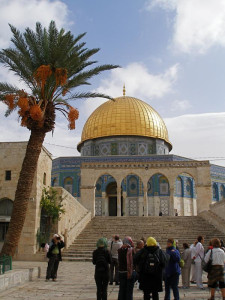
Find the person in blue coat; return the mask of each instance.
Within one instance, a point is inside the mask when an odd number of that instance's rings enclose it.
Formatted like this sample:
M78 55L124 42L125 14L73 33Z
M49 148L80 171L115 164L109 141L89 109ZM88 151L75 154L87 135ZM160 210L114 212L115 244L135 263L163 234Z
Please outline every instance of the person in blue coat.
M179 291L178 287L179 281L179 277L181 273L179 263L181 258L180 255L179 251L173 246L174 244L174 239L170 238L167 242L167 247L166 252L170 257L169 261L165 269L165 300L170 300L170 289L174 290L173 291L174 298L175 300L179 300Z

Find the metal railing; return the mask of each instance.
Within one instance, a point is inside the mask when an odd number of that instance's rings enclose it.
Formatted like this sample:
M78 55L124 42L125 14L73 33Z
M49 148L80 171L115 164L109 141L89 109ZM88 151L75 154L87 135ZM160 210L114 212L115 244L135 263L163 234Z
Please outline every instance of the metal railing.
M0 275L4 274L6 272L12 270L12 258L11 256L3 255L4 256L0 256Z

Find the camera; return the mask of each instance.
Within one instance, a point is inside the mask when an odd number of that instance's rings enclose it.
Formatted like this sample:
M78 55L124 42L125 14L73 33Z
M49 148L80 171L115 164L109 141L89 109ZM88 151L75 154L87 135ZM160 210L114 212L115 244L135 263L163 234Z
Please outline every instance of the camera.
M56 240L60 240L60 237L57 237Z

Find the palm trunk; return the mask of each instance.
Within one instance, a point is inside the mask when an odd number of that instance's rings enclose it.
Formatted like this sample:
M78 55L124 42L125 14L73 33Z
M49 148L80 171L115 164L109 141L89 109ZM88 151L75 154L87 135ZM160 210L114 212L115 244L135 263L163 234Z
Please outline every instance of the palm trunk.
M8 230L1 253L4 254L13 256L14 255L19 242L25 219L27 211L29 198L31 193L33 181L37 167L38 160L40 155L46 132L42 129L38 130L31 130L31 134L28 143L26 151L18 181L17 186L11 219Z

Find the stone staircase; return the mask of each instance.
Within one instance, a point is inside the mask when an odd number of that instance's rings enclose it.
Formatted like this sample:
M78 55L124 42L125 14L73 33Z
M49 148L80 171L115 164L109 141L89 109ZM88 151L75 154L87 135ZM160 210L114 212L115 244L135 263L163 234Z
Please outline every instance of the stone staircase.
M94 217L91 221L76 239L70 247L63 251L63 260L72 261L91 261L93 251L96 247L96 241L101 237L111 238L112 235L117 234L123 239L125 235L131 236L135 242L142 237L154 236L161 246L163 250L166 248L166 242L169 237L176 239L178 239L180 248L182 248L182 243L186 242L191 245L199 234L205 236L205 246L207 246L210 239L217 237L225 240L225 235L219 231L205 220L199 217L168 217L164 216L162 217Z

